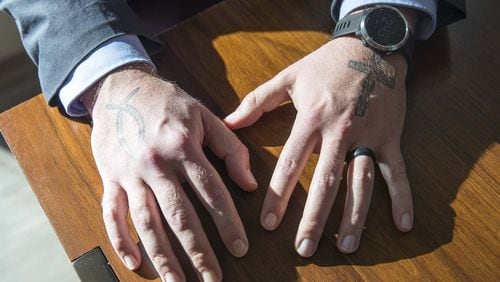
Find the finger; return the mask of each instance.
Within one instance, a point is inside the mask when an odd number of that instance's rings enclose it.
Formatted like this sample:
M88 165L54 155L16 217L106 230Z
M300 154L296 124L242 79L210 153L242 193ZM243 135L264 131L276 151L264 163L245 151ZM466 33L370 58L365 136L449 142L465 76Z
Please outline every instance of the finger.
M299 254L304 257L309 257L313 255L321 237L329 214L336 196L341 178L344 164L345 149L337 142L323 141L317 166L315 170L301 221L298 230L295 242L296 249Z
M296 122L288 139L281 153L271 179L268 190L265 197L261 214L261 223L266 230L274 230L281 220L288 204L291 195L305 165L314 148L314 142L310 131Z
M127 221L128 210L127 197L125 192L119 185L112 182L104 182L104 192L102 200L102 212L105 228L111 243L116 253L121 259L124 264L131 270L138 268L141 263L141 255L138 247L130 235L129 228Z
M358 248L361 236L364 228L365 222L369 208L374 182L374 165L372 159L368 156L358 156L351 161L349 165L347 177L347 194L342 221L339 232L339 237L337 241L337 246L340 251L347 254L355 252Z
M224 160L230 177L236 183L245 190L250 191L257 189L258 184L250 169L249 154L247 147L243 144L233 132L227 128L225 124L206 109L202 113L203 121L205 132L205 138L204 142L217 157Z
M411 190L406 171L406 167L400 149L399 145L395 146L389 147L386 151L384 151L378 163L382 174L388 186L391 198L392 204L393 221L400 231L407 232L411 230L413 226L413 204Z
M220 281L222 278L222 272L220 267L199 219L194 208L179 183L175 178L157 177L148 179L148 183L153 189L162 212L169 226L178 239L191 262L200 280L205 281Z
M143 181L129 185L132 186L127 190L132 220L138 234L141 239L145 249L155 268L163 281L184 281L185 279L181 266L174 253L163 226L160 214L154 195L150 188Z
M268 112L278 107L283 102L289 99L288 90L292 83L292 79L288 72L281 72L272 79L258 87L246 96L236 110L225 118L224 121L228 126L229 128L234 129L245 127L254 123L261 117L264 112Z
M217 227L219 233L227 249L236 257L242 257L247 253L248 247L248 240L243 225L229 193L223 182L217 172L206 158L200 148L192 160L184 163L184 169L187 179L206 208L212 217Z

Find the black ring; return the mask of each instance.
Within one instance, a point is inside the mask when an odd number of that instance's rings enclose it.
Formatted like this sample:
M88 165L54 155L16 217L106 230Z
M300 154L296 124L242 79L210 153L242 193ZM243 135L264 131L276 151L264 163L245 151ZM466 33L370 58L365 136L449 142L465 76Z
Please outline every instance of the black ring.
M372 159L374 163L376 163L376 159L374 151L369 148L365 147L359 147L349 152L346 157L345 161L348 163L352 161L355 158L363 155L368 156Z

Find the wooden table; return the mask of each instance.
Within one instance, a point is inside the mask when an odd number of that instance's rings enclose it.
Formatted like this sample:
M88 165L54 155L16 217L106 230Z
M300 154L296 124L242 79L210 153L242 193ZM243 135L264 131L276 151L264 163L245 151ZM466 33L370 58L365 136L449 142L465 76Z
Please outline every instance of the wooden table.
M414 196L415 212L415 229L406 235L398 232L392 223L389 198L386 186L378 172L370 212L359 251L352 255L343 255L335 247L335 235L340 222L346 183L341 183L341 189L317 252L312 258L302 259L293 250L293 241L306 197L316 157L312 157L293 195L283 222L275 232L267 232L260 226L258 217L266 186L262 184L258 193L248 194L240 191L226 178L223 164L211 157L228 185L247 230L251 248L246 258L236 259L225 250L207 213L195 202L209 237L220 261L227 281L273 281L396 280L471 280L498 281L500 277L500 217L499 213L500 147L498 143L500 130L500 65L498 51L500 40L498 12L500 5L497 1L476 0L468 2L468 19L437 32L431 40L418 44L411 76L408 82L408 112L402 143ZM160 35L166 46L165 50L154 58L162 76L175 81L188 92L199 98L218 115L222 116L232 111L244 95L288 65L314 50L329 40L332 27L328 0L228 0ZM116 276L122 281L134 281L143 279L140 275L125 269L115 255L105 235L99 203L102 193L101 183L90 151L90 125L63 117L57 109L48 107L42 97L38 96L0 115L0 127L71 260L75 260L98 246L109 262ZM281 148L288 136L295 113L293 107L285 106L266 115L255 126L237 132L251 149L252 164L259 183L267 184Z

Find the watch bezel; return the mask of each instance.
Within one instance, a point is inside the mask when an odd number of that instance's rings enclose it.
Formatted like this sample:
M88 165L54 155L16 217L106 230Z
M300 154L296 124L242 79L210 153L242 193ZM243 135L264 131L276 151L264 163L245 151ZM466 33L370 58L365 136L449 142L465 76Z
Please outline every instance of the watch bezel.
M362 38L366 43L372 47L382 51L389 52L395 51L399 49L405 45L409 38L410 34L410 30L408 22L404 15L396 8L391 6L383 5L377 5L363 13L360 23L360 31ZM403 19L405 26L405 34L403 39L399 43L392 45L385 46L380 44L373 40L373 38L369 35L365 25L366 20L369 15L374 11L381 8L390 9L394 11Z

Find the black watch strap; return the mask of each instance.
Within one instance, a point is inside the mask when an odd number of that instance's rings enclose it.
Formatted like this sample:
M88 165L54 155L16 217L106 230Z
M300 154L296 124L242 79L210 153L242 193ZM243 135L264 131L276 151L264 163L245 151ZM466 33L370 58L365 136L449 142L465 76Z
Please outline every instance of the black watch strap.
M356 33L359 29L362 17L363 17L363 12L358 12L360 13L355 13L348 15L343 18L337 23L333 32L333 38L336 38L347 34Z

